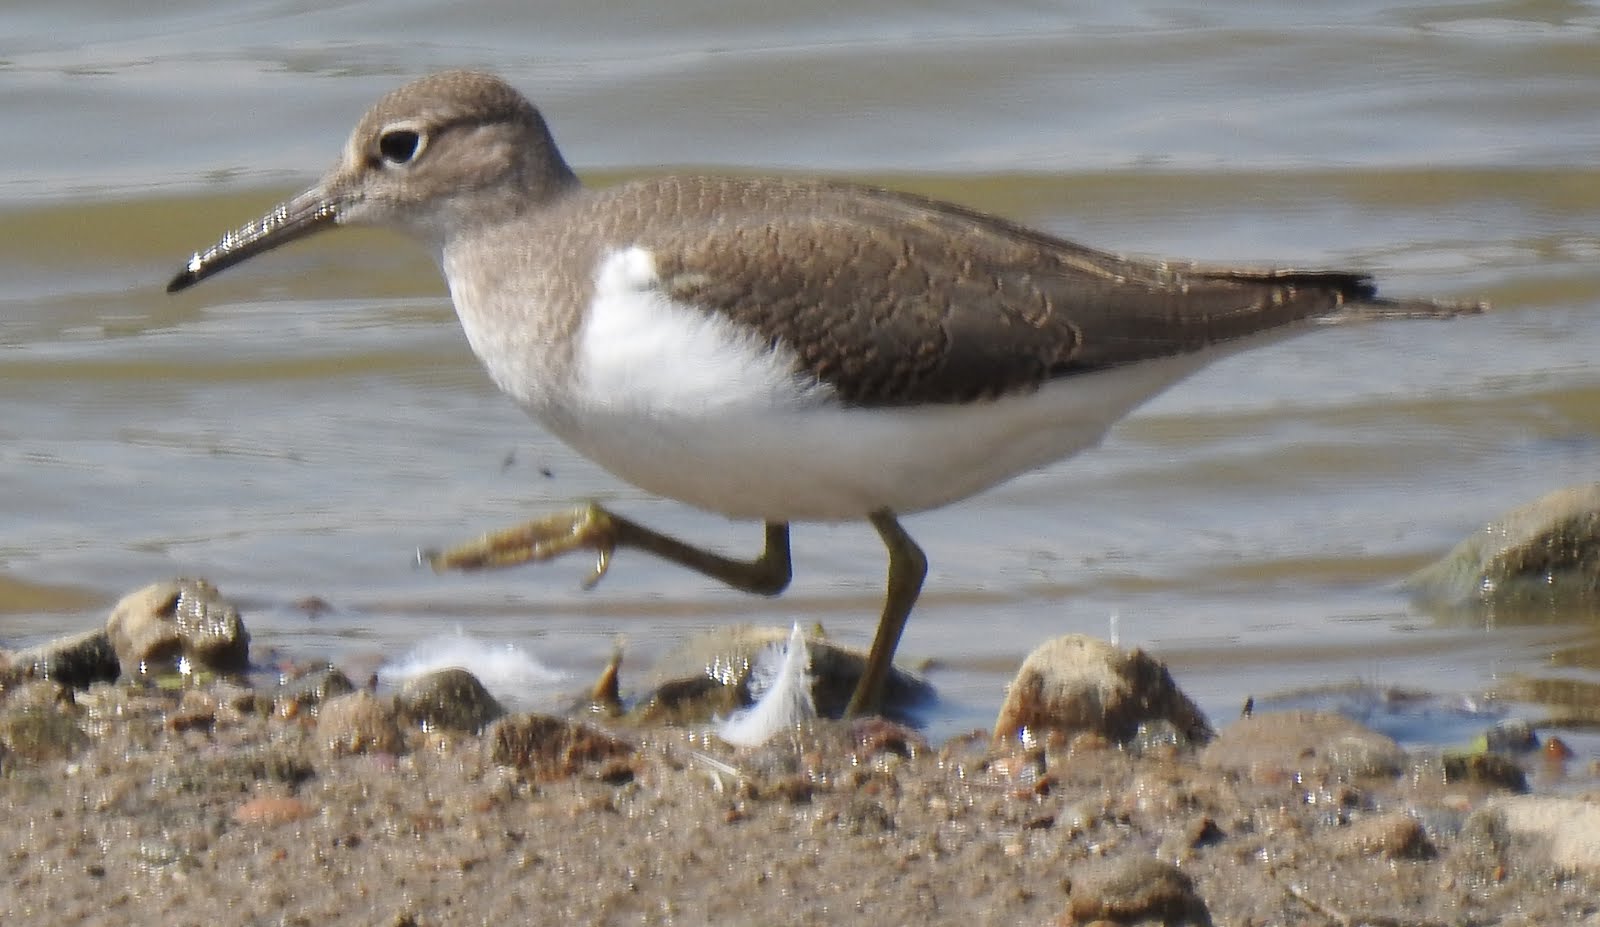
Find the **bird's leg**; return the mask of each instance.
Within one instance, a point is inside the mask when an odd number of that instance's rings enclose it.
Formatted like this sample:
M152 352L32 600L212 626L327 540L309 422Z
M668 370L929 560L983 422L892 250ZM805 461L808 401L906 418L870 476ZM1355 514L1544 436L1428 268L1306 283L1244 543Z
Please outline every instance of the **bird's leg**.
M760 556L750 561L736 560L698 548L610 512L591 502L565 513L558 513L442 551L419 551L419 559L439 571L491 569L549 560L577 550L590 550L596 553L596 567L582 585L591 589L607 572L613 552L622 546L642 550L720 581L741 591L774 597L788 586L792 575L788 523L771 522L765 523L765 546Z
M909 615L918 597L927 569L927 557L887 509L870 514L869 519L882 538L888 551L888 572L886 598L878 628L866 661L866 665L844 713L847 719L880 711L895 651Z

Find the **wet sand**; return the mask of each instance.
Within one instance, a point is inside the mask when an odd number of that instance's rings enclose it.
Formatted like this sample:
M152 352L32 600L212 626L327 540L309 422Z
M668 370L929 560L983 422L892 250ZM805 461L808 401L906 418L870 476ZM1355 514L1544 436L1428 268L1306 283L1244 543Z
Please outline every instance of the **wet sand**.
M0 705L0 740L8 744L0 786L0 919L7 923L104 924L981 924L1164 923L1268 924L1600 924L1600 859L1510 827L1506 802L1553 801L1600 816L1600 798L1517 798L1493 777L1451 777L1436 757L1404 757L1380 734L1331 734L1320 716L1282 714L1227 726L1209 748L1118 748L1091 734L1028 748L977 734L936 746L887 721L825 722L751 750L736 750L690 728L575 728L513 714L475 735L395 725L387 699L356 692L340 704L377 706L365 720L240 685L220 682L173 691L105 682L75 693L44 681L13 681ZM360 734L363 724L398 733L398 740Z

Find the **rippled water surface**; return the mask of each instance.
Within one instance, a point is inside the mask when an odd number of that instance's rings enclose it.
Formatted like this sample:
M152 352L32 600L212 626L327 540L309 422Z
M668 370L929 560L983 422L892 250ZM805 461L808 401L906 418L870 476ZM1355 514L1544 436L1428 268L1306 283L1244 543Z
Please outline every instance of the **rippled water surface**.
M116 4L8 5L0 17L0 458L0 643L19 644L95 623L121 592L171 574L205 575L244 604L258 646L378 664L455 630L529 649L582 684L622 636L634 667L696 630L722 623L820 621L834 637L865 644L881 597L883 550L867 525L796 527L796 583L781 600L750 599L639 555L622 555L599 590L581 592L578 560L490 575L440 577L412 568L412 553L592 496L671 532L753 554L761 532L642 495L557 445L493 390L466 348L430 254L388 233L344 231L274 254L175 298L161 288L190 252L307 182L332 161L354 119L381 93L428 70L464 66L498 70L542 105L569 159L593 182L682 167L829 173L950 198L1109 249L1148 255L1370 269L1392 293L1492 299L1496 313L1454 322L1335 327L1218 364L1139 411L1100 448L944 510L907 519L933 564L901 655L928 659L943 700L928 721L941 733L987 724L1015 662L1041 639L1071 630L1112 635L1157 651L1209 710L1225 719L1248 694L1355 681L1467 693L1563 661L1568 675L1600 676L1568 653L1597 653L1594 624L1446 620L1418 611L1397 588L1402 577L1502 510L1594 476L1600 455L1600 173L1600 7L1580 2L1372 3L861 4L814 0L753 12L704 0L615 8L589 3L358 3L176 3L150 14ZM334 607L313 617L295 603L313 595Z

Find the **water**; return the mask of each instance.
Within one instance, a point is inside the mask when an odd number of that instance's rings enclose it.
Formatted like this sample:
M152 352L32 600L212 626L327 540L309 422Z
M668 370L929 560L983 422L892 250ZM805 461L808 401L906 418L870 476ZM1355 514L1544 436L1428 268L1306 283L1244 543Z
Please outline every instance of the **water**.
M494 391L469 355L429 255L384 232L341 232L265 257L176 298L161 287L192 250L306 183L331 162L354 120L376 96L425 71L462 66L498 70L542 105L569 159L597 183L680 166L829 173L947 197L1109 249L1156 256L1368 268L1394 293L1492 299L1495 314L1452 322L1332 328L1218 364L1142 409L1096 450L942 511L906 520L933 564L900 653L927 661L944 700L928 720L937 734L988 724L1015 663L1045 637L1080 630L1151 648L1214 716L1229 718L1248 694L1354 681L1467 693L1597 648L1595 625L1445 621L1415 610L1396 584L1499 511L1593 476L1600 445L1600 343L1599 6L1581 3L1111 4L849 4L818 0L751 11L704 0L622 9L579 3L358 3L186 3L138 14L112 4L10 6L0 13L0 327L0 643L19 645L97 623L117 595L160 577L203 574L243 604L260 650L381 665L456 632L529 653L583 685L621 637L634 669L688 634L720 623L818 621L844 641L868 640L881 596L883 552L867 525L796 527L796 584L778 601L746 597L626 552L596 592L577 588L589 565L576 560L492 575L438 577L412 567L412 554L593 496L668 532L754 555L761 532L643 496L556 445ZM1568 659L1564 674L1600 680L1596 666ZM314 595L333 607L316 615L298 604Z

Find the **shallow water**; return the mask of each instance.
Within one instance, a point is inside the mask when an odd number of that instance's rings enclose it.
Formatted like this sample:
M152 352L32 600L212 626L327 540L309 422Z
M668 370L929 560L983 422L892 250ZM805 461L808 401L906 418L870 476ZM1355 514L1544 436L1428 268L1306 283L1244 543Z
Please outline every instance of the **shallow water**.
M1554 655L1598 652L1596 624L1446 621L1415 610L1397 583L1490 517L1555 488L1592 479L1600 441L1600 340L1599 7L1585 3L1299 4L852 5L819 0L751 13L703 0L616 11L588 5L361 3L186 3L139 15L113 5L7 7L0 17L0 340L0 643L19 644L95 623L119 593L171 574L204 575L244 604L258 647L377 665L455 631L525 648L581 685L622 637L633 668L694 631L723 623L820 621L834 637L865 644L881 597L882 548L868 526L798 526L795 585L778 601L744 597L637 555L623 555L598 591L577 588L589 564L575 561L491 575L438 576L413 568L411 554L591 496L682 536L753 553L760 532L643 496L555 444L494 391L467 350L429 254L385 232L341 232L267 257L175 298L161 288L190 252L307 182L329 163L366 104L411 76L453 65L496 69L542 104L570 160L596 183L681 166L831 173L949 198L1113 250L1149 255L1371 269L1391 293L1492 299L1496 313L1452 322L1334 327L1222 362L1143 408L1096 450L942 511L906 520L933 565L900 653L926 661L944 699L928 719L940 734L987 724L1016 661L1043 638L1073 630L1108 635L1155 650L1210 712L1226 719L1249 694L1353 680L1473 693L1509 674L1544 672ZM295 603L313 595L333 606L313 616ZM1600 680L1581 660L1561 672Z

